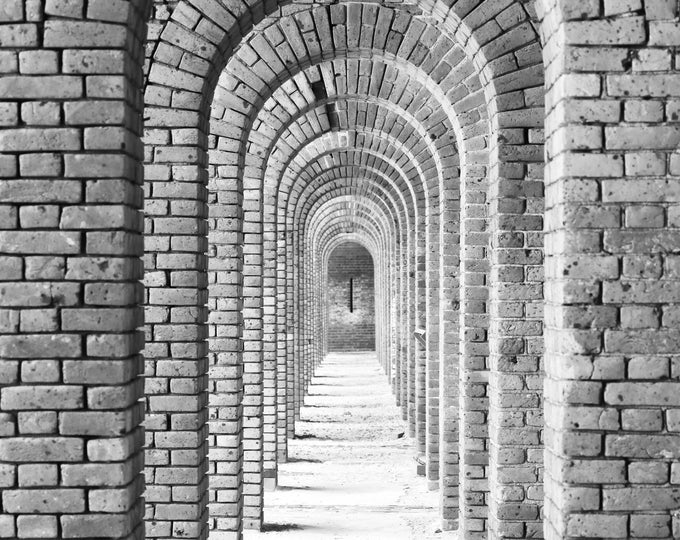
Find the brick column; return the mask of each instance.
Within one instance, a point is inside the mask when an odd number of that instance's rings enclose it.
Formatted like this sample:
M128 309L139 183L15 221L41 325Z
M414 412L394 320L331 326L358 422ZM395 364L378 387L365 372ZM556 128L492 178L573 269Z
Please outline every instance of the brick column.
M264 416L263 439L263 480L265 489L272 489L277 483L277 448L279 443L277 409L279 396L278 379L279 359L278 355L277 286L277 277L276 260L277 254L275 217L266 209L271 209L272 205L267 201L264 215L265 227L263 233L263 375L264 393L263 398ZM269 197L265 191L264 196Z
M277 247L276 270L276 327L277 337L276 341L277 349L277 396L276 400L277 420L277 463L283 463L287 461L288 453L288 432L289 392L287 387L289 374L288 356L287 321L286 317L287 305L287 286L285 260L285 235L281 230L281 225L277 220Z
M546 530L547 539L595 537L626 538L644 537L676 538L680 531L678 481L680 397L680 334L678 330L678 233L680 205L677 151L680 131L680 75L672 69L676 61L670 49L680 42L676 1L656 0L585 5L575 0L546 2L543 25L547 79L546 264Z
M424 292L426 296L426 315L427 319L426 338L427 344L425 378L426 423L425 445L426 475L430 489L437 489L439 484L439 475L440 429L439 416L440 412L439 373L440 366L439 347L439 293L440 289L439 270L440 266L439 239L440 234L438 209L439 205L439 199L438 194L433 194L429 202L430 207L429 214L427 260L426 266L427 286Z
M542 534L541 514L543 494L542 488L543 464L542 432L543 330L543 215L544 211L543 182L543 106L534 97L540 90L541 76L526 77L526 86L537 85L523 90L522 108L517 109L517 104L506 105L501 102L492 122L497 142L491 153L489 199L491 239L490 310L491 322L489 336L490 355L489 406L489 539L506 538L530 538ZM526 63L541 64L540 50L536 48L526 59Z
M240 538L243 518L243 360L242 330L243 326L242 265L243 261L241 224L243 220L243 202L239 182L228 179L228 167L216 167L211 177L209 202L210 226L209 294L210 322L209 420L210 524L212 530L209 536L227 540Z
M464 184L461 190L461 233L460 348L460 460L460 494L461 500L460 529L463 540L487 539L488 455L488 357L489 351L487 336L489 323L488 312L488 277L490 266L488 258L488 223L486 201L487 183L484 170L480 170L478 178L473 178L471 174L464 177Z
M243 255L244 259L243 282L243 346L244 392L243 409L244 487L244 527L260 530L263 520L263 378L262 279L262 190L249 188L245 190L243 205L244 213ZM246 179L246 185L252 185L252 179Z
M406 410L409 436L415 438L416 434L416 369L418 350L416 342L414 338L414 332L417 327L417 298L418 290L416 277L416 259L415 257L416 247L412 244L409 256L409 313L407 330L406 334L407 344L407 359L406 363L407 369L406 386ZM414 235L414 245L417 232Z
M142 417L141 350L143 346L141 301L142 201L141 97L143 49L148 15L146 1L119 2L114 9L106 2L72 3L6 0L0 7L0 258L0 536L8 538L92 538L105 531L108 538L143 539Z
M195 148L171 146L170 129L163 127L166 109L154 108L146 111L150 118L146 141L151 144L155 137L163 137L166 145L157 144L146 168L149 186L146 201L146 244L147 327L148 343L146 350L147 448L146 500L150 505L147 537L164 537L181 533L190 538L204 538L207 534L207 389L208 385L207 306L207 190L206 153ZM190 163L193 157L198 163Z
M293 233L285 228L285 255L284 262L286 281L286 309L287 373L286 391L287 401L287 437L294 437L296 415L299 410L296 406L298 393L297 386L297 374L298 366L295 313L294 269L292 239ZM279 224L282 218L280 216Z
M426 452L426 433L427 429L426 418L426 381L427 359L427 345L418 342L413 334L410 339L415 342L414 353L413 380L413 417L415 444L416 451L421 458L425 458ZM415 322L416 329L427 329L427 272L426 243L424 237L419 239L416 249L415 273L416 277L415 298L416 313Z
M400 330L400 341L401 345L400 352L401 356L400 365L400 400L403 420L409 422L410 384L410 372L412 333L411 317L412 309L412 281L410 277L411 267L411 262L409 255L411 244L411 232L409 231L406 244L402 251L402 298L401 302L402 308ZM409 425L409 433L411 436L411 430Z
M454 530L458 527L459 505L459 471L460 467L459 444L459 366L460 359L459 344L460 295L460 192L459 182L452 179L446 179L441 184L439 204L440 220L440 244L441 263L439 267L439 325L439 349L440 361L439 378L440 398L439 437L440 479L439 484L443 530Z

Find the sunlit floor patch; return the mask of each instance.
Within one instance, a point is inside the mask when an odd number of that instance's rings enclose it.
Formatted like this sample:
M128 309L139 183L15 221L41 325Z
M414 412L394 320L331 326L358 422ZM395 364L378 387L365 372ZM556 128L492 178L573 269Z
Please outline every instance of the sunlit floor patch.
M245 531L246 540L266 539L367 540L448 540L456 538L455 532L438 532L438 495L436 491L428 491L425 479L417 476L412 439L403 435L407 428L401 417L385 376L373 354L333 354L318 369L302 408L296 438L289 442L289 462L280 465L279 478L280 489L265 494L265 526L262 532Z

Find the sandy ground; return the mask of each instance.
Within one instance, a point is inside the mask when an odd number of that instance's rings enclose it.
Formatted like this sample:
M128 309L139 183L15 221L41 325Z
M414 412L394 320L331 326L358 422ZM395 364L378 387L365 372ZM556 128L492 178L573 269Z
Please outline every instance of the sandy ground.
M262 532L245 531L245 539L386 540L440 540L457 538L454 532L439 532L437 518L438 494L427 490L425 479L416 475L413 441L403 434L406 430L386 379L374 354L356 354L330 355L318 369L303 408L295 439L290 441L289 462L280 466L278 489L265 495L265 526Z

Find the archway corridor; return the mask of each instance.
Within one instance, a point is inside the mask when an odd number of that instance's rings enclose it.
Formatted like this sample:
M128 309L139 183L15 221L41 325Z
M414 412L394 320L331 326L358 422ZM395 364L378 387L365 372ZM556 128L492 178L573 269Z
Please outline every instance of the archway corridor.
M313 397L342 344L374 343L376 362L393 397L376 415L397 408L406 435L392 449L417 458L395 482L427 487L422 502L436 496L435 527L462 540L680 538L680 24L678 0L0 0L0 538L239 540L267 528L267 509L284 509L287 472L323 464L294 462L311 447ZM332 259L353 250L369 274L334 275ZM405 497L393 531L420 527L420 508ZM371 526L376 530L389 522L382 513ZM356 488L364 514L372 507ZM373 322L356 326L361 313Z
M402 419L386 377L374 352L341 352L330 354L319 366L309 386L309 393L302 405L298 433L289 443L289 457L286 464L280 464L278 488L274 491L265 493L265 524L260 532L248 531L245 535L246 540L301 539L387 540L392 539L442 540L456 538L455 532L443 533L438 518L438 494L428 488L426 479L417 476L412 440L405 436L406 424Z

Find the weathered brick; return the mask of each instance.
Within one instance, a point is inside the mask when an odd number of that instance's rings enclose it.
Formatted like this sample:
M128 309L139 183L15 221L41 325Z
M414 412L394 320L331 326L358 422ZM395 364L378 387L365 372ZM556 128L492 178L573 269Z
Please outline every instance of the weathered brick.
M91 21L78 21L50 20L45 22L44 46L54 48L83 47L90 47L95 48L99 47L122 48L125 44L127 32L125 26Z
M58 524L56 516L21 515L17 519L18 538L56 538L58 534Z
M76 386L72 387L66 386L44 386L25 386L4 388L1 393L0 406L5 410L58 409L56 410L71 409L77 409L83 407L83 392L82 388Z
M15 513L46 513L50 512L63 513L76 513L83 512L85 508L85 498L83 490L71 489L48 489L44 490L7 490L3 492L2 498L4 507L8 512Z

